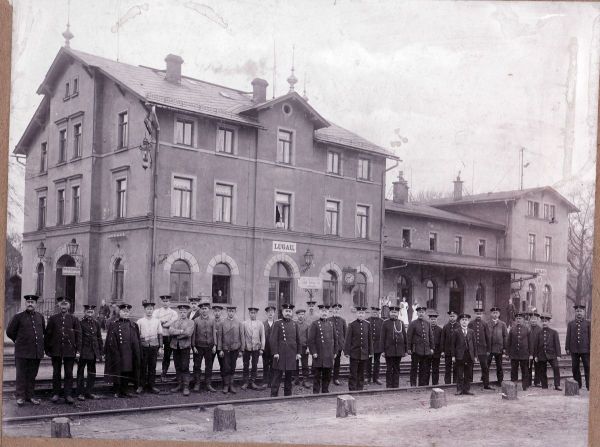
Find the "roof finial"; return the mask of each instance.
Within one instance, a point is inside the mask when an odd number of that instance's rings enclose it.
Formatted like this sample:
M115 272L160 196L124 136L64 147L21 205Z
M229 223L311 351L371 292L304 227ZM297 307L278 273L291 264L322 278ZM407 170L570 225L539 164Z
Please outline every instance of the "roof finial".
M298 81L298 80L294 74L294 70L295 70L294 66L295 46L296 45L293 45L292 64L291 70L291 74L287 79L288 84L289 82L290 87L289 91L290 93L294 91L294 86Z
M66 29L62 34L62 35L65 39L65 47L70 47L70 41L74 36L72 32L70 30L70 0L68 0L67 22Z
M308 102L309 100L309 99L306 92L306 88L307 76L305 72L305 76L303 86L303 96L302 96L304 100Z

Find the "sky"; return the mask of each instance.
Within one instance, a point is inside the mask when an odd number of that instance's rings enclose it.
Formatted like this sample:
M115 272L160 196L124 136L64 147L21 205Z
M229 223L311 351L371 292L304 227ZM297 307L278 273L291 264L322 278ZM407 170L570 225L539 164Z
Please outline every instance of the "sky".
M594 179L597 122L600 40L600 4L571 2L461 2L316 0L290 1L262 0L101 0L64 0L14 0L10 148L12 152L41 99L36 90L64 40L61 35L69 19L73 35L71 48L137 65L164 68L167 53L179 54L184 60L182 72L186 75L250 92L252 79L258 76L269 81L268 96L285 94L293 57L299 92L305 88L311 105L324 117L394 152L403 161L388 173L387 190L402 169L414 196L420 191L451 192L453 179L460 173L466 193L518 189L520 176L519 150L524 147L524 188L551 184L565 194L581 181ZM12 161L8 177L17 203L23 192L23 167ZM21 232L22 213L16 207L8 227Z

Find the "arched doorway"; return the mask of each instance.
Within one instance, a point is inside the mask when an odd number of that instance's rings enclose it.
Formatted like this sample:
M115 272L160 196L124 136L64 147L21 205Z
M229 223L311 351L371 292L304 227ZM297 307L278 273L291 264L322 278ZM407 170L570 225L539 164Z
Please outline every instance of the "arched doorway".
M526 301L522 303L522 309L520 309L524 312L528 312L532 310L532 309L536 307L536 288L534 284L533 283L529 283L528 289L526 293Z
M457 279L449 280L449 311L453 311L458 314L462 313L463 309L464 293L464 289L461 281Z
M409 321L411 321L412 313L412 289L410 280L406 276L400 275L397 282L397 294L399 302L397 304L398 306L402 302L402 298L406 298L406 301L408 305L407 309Z
M56 278L55 297L65 297L70 303L70 308L69 312L73 314L74 310L76 297L76 275L63 275L63 268L68 267L76 267L76 262L72 256L65 254L60 257L57 262L56 273Z
M277 307L279 318L282 318L281 310L280 308L282 303L293 303L292 275L290 270L287 265L282 262L277 262L271 269L269 276L268 304Z
M225 304L229 303L231 275L231 271L228 265L224 263L218 263L213 267L212 286L212 295L214 303Z

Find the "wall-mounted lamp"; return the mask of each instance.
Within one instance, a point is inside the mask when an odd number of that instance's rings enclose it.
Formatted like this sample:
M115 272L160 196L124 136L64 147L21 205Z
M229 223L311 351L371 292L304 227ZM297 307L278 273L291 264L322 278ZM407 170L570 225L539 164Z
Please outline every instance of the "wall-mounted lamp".
M142 166L145 170L146 169L152 165L151 152L151 151L152 144L145 136L142 143L139 147L140 150L142 155Z
M78 251L79 245L74 237L67 245L67 253L71 256L76 256Z
M302 267L302 271L303 273L307 271L312 267L313 263L314 256L310 249L307 249L304 255L304 266Z
M36 247L37 253L39 259L42 260L45 258L45 254L47 249L44 244L42 240L39 245Z

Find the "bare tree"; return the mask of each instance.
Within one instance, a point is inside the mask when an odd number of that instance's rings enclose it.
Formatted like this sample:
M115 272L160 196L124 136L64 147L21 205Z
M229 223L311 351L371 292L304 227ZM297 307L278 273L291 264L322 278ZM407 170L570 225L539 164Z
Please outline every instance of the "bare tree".
M434 200L452 197L452 193L449 192L430 189L426 190L421 190L414 192L416 193L411 193L411 201L415 202L426 203Z

